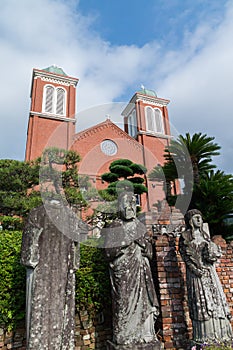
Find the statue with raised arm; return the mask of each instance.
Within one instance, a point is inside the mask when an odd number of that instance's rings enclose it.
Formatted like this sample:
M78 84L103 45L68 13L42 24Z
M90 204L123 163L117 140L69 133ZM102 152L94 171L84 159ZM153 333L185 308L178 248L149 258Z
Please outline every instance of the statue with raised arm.
M23 234L21 257L21 262L27 269L27 292L26 309L27 343L27 350L74 350L75 304L75 272L79 264L79 239L81 231L79 221L68 207L64 207L61 202L53 200L39 207L32 210L29 215Z
M113 342L109 342L108 349L118 349L122 350L129 349L147 349L149 350L160 349L160 343L157 338L154 327L154 323L159 313L159 308L150 266L150 260L152 257L152 246L149 238L146 233L146 227L136 217L136 199L133 193L128 192L120 194L119 199L119 217L108 226L105 235L105 249L107 258L109 262L109 267L112 290L113 318Z
M230 321L231 316L224 292L215 268L215 263L221 255L221 248L211 241L209 234L203 227L203 221L201 212L196 209L188 211L185 216L186 229L181 235L179 245L181 255L186 265L186 278L190 316L193 328L193 339L195 343L199 343L219 341L228 341L232 340L232 331Z

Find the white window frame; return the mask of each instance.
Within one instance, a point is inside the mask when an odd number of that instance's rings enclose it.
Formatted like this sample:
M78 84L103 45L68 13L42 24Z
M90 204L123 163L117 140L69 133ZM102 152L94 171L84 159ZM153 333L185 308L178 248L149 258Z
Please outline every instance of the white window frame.
M155 125L155 129L157 133L164 134L164 123L162 113L160 109L158 108L154 108L154 115ZM156 114L156 112L157 111L160 113Z
M145 109L146 128L147 131L153 133L165 134L164 133L164 123L162 113L160 109L158 108L153 108L150 106L146 106ZM149 110L151 114L150 113L151 120L149 120ZM158 112L160 113L157 113Z
M135 137L137 133L137 125L136 112L134 109L133 111L128 118L128 132L131 137Z
M43 99L42 108L42 112L48 114L52 114L65 116L66 114L66 107L67 93L66 89L63 88L59 86L60 87L54 87L54 86L50 84L46 84L43 89ZM46 111L46 106L47 88L50 87L53 89L52 106L51 111ZM63 99L63 113L57 113L57 99L58 91L61 90L64 92Z
M154 111L152 107L150 106L146 106L145 109L146 125L146 130L150 132L155 132L154 115ZM149 117L148 111L152 112L151 113L150 117L152 118L150 122Z
M55 105L56 109L56 114L61 115L65 115L66 113L66 91L65 89L61 87L57 87L56 90L56 99L55 103L56 101ZM58 101L58 92L59 90L63 91L63 112L61 113L57 113Z
M43 93L43 104L42 111L45 113L53 113L54 107L54 100L56 91L54 86L49 84L47 84L44 86ZM47 95L47 90L48 88L52 88L53 91L51 111L47 111L46 109Z

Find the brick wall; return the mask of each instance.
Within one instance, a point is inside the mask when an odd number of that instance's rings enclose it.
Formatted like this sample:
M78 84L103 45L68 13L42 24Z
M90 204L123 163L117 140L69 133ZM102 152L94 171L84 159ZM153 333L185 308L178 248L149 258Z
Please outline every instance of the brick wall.
M189 341L192 337L192 329L191 322L189 315L187 300L185 265L178 251L178 237L169 237L165 236L158 236L155 240L155 258L153 266L157 271L157 280L155 280L159 294L160 302L161 306L160 327L165 349L173 350L177 349L182 350L187 350ZM227 244L221 236L216 236L212 239L216 244L221 245L223 256L216 265L216 269L220 279L233 316L233 243ZM233 319L232 324L233 327Z
M219 276L224 289L224 292L227 298L230 308L232 316L233 314L233 240L230 244L226 244L225 240L220 236L214 236L213 241L221 247L223 255L216 265L216 269ZM232 326L233 324L233 318L232 320Z
M165 236L158 236L155 242L155 259L154 263L157 267L157 288L159 292L159 296L161 308L160 323L161 334L164 344L164 349L187 349L187 344L188 340L191 335L191 325L188 314L187 295L185 285L185 267L178 252L178 238L169 237L164 235Z
M155 280L155 284L161 307L161 312L156 325L159 337L164 344L164 348L168 350L187 350L189 341L192 336L192 330L187 303L187 296L185 278L185 266L178 251L178 238L163 235L158 237L154 240L155 246L155 257L153 261L152 268ZM112 334L111 327L111 317L108 313L99 315L94 320L90 318L86 311L84 311L76 315L76 330L75 334L76 340L76 346L75 350L87 350L91 349L102 350L106 349L106 340L111 339ZM216 265L216 269L222 283L232 314L233 316L233 242L228 244L219 236L214 236L213 241L222 247L223 254L221 259ZM25 330L22 325L15 333L11 332L6 332L0 327L0 350L16 349L21 350L26 350L25 343Z

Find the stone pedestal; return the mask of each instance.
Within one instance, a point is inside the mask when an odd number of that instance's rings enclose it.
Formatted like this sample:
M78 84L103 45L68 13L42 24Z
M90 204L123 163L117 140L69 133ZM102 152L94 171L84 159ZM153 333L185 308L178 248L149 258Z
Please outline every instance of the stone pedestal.
M144 343L128 345L120 345L115 344L110 341L107 341L107 350L161 350L161 344L159 341L151 343Z

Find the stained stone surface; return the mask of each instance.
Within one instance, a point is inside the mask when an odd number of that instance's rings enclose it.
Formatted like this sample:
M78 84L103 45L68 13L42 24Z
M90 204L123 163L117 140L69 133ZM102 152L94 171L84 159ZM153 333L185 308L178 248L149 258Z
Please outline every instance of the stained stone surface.
M186 279L188 295L189 310L193 328L193 338L194 342L199 343L220 341L230 341L233 339L232 330L230 322L231 315L222 286L215 269L215 263L221 255L221 248L211 241L208 231L203 228L203 222L202 215L198 210L194 209L187 212L185 216L186 226L186 230L181 235L179 245L181 255L186 264Z
M159 341L151 343L145 343L129 345L117 345L109 341L107 343L107 350L161 350L161 344Z
M43 205L37 208L33 209L29 215L23 234L21 258L21 263L27 267L27 299L26 303L27 313L27 350L74 350L75 302L75 272L79 264L79 240L81 229L76 216L59 202L51 202L45 206ZM68 238L72 236L74 239ZM60 230L62 226L62 233Z
M107 258L109 262L109 267L112 290L113 320L113 340L110 344L113 349L153 349L149 344L158 342L154 327L154 323L159 313L159 308L150 266L150 260L152 257L152 245L146 233L146 228L136 217L136 201L133 193L125 193L120 196L119 201L119 218L109 225L108 229L105 233L105 250Z

